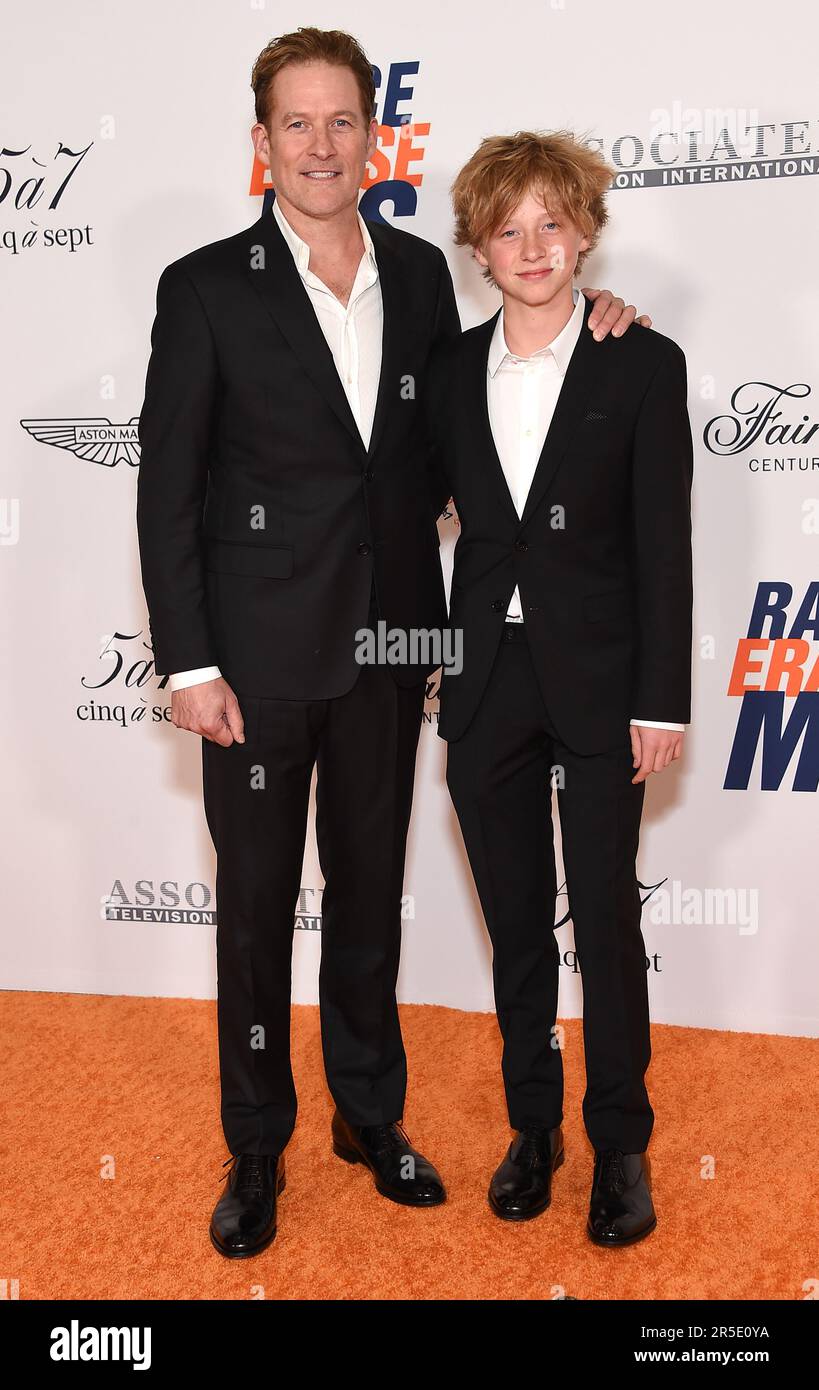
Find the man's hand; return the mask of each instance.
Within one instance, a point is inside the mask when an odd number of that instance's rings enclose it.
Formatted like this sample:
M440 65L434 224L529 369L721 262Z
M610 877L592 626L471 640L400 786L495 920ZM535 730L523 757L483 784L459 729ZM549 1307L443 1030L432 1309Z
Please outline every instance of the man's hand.
M672 761L680 758L682 754L684 733L676 730L631 725L630 730L633 759L633 766L638 769L636 775L631 779L633 785L644 781L653 772L660 772Z
M171 692L172 721L176 727L193 732L226 747L235 741L243 744L245 740L243 720L237 698L227 682L222 677Z
M595 340L600 341L611 331L614 337L622 336L636 319L638 326L651 327L651 318L644 314L636 318L636 308L632 305L626 306L621 298L613 296L608 290L587 289L583 288L582 293L595 303L588 320L588 326L593 332Z

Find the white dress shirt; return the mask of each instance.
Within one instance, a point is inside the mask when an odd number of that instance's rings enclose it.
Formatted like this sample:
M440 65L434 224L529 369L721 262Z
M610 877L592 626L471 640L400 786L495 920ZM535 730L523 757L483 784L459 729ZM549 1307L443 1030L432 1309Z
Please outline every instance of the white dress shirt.
M383 304L374 247L364 219L359 211L358 220L364 248L347 305L343 305L331 290L309 269L310 247L293 229L274 199L272 212L289 248L330 350L357 426L365 446L369 446L380 377L383 327ZM174 691L217 678L221 674L217 665L169 675L169 688Z
M569 362L580 336L584 321L585 299L578 289L573 287L574 309L567 323L550 344L525 359L510 352L505 337L503 307L499 314L490 344L487 361L487 403L492 434L507 484L518 515L522 516L541 452L552 420ZM506 622L523 622L521 598L517 585L506 613ZM631 719L632 724L683 731L686 725Z

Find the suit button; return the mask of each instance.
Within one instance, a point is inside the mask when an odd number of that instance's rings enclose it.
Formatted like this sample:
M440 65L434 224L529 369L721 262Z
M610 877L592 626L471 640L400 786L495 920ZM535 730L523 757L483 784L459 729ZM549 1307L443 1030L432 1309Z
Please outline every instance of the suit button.
M502 601L496 600L491 603L491 607L492 611L497 612L502 611L503 606Z
M528 543L524 540L519 540L515 542L515 550L520 553L525 553L528 549Z
M374 475L372 470L369 469L364 472L364 481L369 484L373 482Z
M371 550L370 544L366 542L360 542L357 548L359 554L363 556L370 554Z

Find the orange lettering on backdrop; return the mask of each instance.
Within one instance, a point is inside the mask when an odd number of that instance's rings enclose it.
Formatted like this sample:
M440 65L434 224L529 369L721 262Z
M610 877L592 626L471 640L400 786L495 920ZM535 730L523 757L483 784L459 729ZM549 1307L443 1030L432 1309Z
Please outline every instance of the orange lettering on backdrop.
M388 179L390 175L390 160L382 148L382 144L388 146L393 143L394 127L382 126L378 130L378 136L379 144L365 166L365 174L361 187L365 190L377 183ZM370 172L371 168L374 172Z
M422 183L423 173L407 173L409 164L424 159L424 148L412 144L412 134L427 135L430 129L429 122L413 125L408 124L401 128L401 137L399 138L394 173L396 179L418 186Z
M742 696L748 691L776 692L781 689L783 676L785 680L784 694L792 699L802 691L819 692L819 655L814 661L812 667L806 667L811 655L811 642L800 638L775 639L741 638L737 644L737 650L727 693L733 696ZM763 675L767 655L767 671L762 681L751 681L750 677Z
M269 169L254 155L250 184L250 196L262 196L272 185L269 180Z
M378 145L366 166L361 188L365 190L380 182L393 178L419 187L423 180L423 172L410 172L410 165L422 161L425 155L425 149L412 143L414 135L427 136L430 130L430 122L413 124L407 123L398 127L383 125L378 127ZM261 197L272 188L268 168L254 156L250 180L249 194L253 197ZM393 169L392 161L391 150L395 150Z
M408 173L409 165L423 159L425 153L424 149L411 143L414 135L429 135L430 122L413 124L407 123L398 127L387 125L378 126L378 147L369 161L361 187L365 190L392 177L419 187L424 177L420 172ZM385 152L396 148L394 168L390 156Z
M763 660L751 660L751 653L756 649L766 650L770 644L769 639L740 638L738 642L734 664L728 689L728 695L741 696L748 690L759 690L761 686L746 683L745 677L751 674L761 674L763 667Z
M811 653L808 641L804 639L778 639L773 642L768 674L764 687L765 691L778 691L783 674L787 679L785 694L790 697L798 695L802 687L802 668Z
M802 689L807 692L819 692L819 655L818 655L811 671Z

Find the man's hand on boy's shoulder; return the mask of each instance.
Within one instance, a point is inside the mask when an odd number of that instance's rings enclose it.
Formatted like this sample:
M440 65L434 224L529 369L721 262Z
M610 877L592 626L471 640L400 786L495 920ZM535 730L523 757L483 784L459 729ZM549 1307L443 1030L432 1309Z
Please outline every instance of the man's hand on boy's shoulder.
M632 779L632 784L644 782L651 773L663 771L672 761L680 758L683 750L684 735L682 731L631 724L630 729L633 763L636 773Z
M593 302L594 306L589 316L588 325L596 341L601 341L610 331L614 337L622 336L634 322L643 327L652 327L652 321L648 315L637 316L636 306L624 304L623 299L612 295L611 291L583 288L582 293Z

